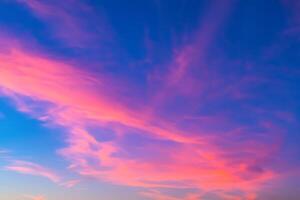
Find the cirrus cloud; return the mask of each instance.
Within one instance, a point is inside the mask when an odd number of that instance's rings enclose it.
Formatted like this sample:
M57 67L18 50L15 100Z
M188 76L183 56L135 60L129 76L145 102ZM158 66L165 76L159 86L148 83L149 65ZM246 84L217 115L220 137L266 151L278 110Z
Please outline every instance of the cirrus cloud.
M29 53L21 49L13 49L0 55L0 84L4 95L11 97L16 102L19 109L41 120L67 128L65 139L67 146L58 152L71 162L69 168L83 176L93 177L102 180L118 184L141 187L180 188L194 188L203 189L208 191L218 189L233 189L245 191L255 190L256 186L270 179L274 178L275 174L271 169L261 167L264 160L271 156L273 151L276 151L276 145L270 148L274 141L252 141L243 139L243 135L249 135L247 128L240 129L241 133L231 130L222 134L230 137L234 135L240 137L240 143L232 143L229 138L215 137L204 132L187 132L160 118L156 118L159 122L154 123L153 118L124 106L121 99L116 100L107 91L106 85L109 84L113 86L111 80L101 79L101 75L95 76L68 64ZM6 168L24 173L43 176L55 182L59 182L60 178L34 164L19 161L13 165ZM91 132L88 128L96 125L102 133L105 128L114 132L114 138L108 141L104 141L98 138L97 132ZM132 134L141 138L145 145L136 147L126 143L127 138ZM141 151L145 152L157 150L157 158L153 159L138 155L137 152ZM272 126L266 126L260 133L260 137L276 130ZM222 146L217 145L220 141ZM41 111L39 104L43 107ZM45 107L45 103L50 105Z

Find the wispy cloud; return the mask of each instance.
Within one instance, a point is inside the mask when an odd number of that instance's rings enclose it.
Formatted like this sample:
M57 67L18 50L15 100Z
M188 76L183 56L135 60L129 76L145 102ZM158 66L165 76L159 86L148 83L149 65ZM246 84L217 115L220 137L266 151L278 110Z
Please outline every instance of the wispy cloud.
M5 63L0 70L3 76L2 83L2 87L15 93L11 93L15 98L17 94L32 97L35 99L53 103L64 109L59 109L51 112L58 112L58 115L52 116L57 119L62 118L56 122L64 124L75 122L80 118L84 117L85 119L96 120L103 123L112 122L120 123L124 125L141 129L157 136L177 141L197 143L197 139L188 138L180 135L182 134L173 130L171 131L152 125L148 122L140 118L140 116L124 107L119 102L111 100L105 91L109 90L103 86L111 83L105 78L95 77L83 71L69 65L59 62L53 61L32 55L19 51L14 50L6 55L0 55L0 59ZM94 92L91 88L103 89L102 95ZM60 96L61 93L68 92L70 96ZM77 91L71 91L67 88L77 87ZM73 98L78 99L79 95L81 99L77 102L73 102ZM20 87L20 83L24 81L27 84ZM70 118L72 112L74 117ZM49 91L46 94L43 90ZM43 66L39 65L43 62ZM16 77L24 77L21 79Z
M69 131L66 138L67 146L58 152L71 162L69 168L83 176L89 176L114 183L141 187L196 188L208 191L218 189L252 190L258 185L274 177L274 173L271 169L265 168L261 163L272 154L272 150L277 149L270 137L268 141L249 141L241 136L250 134L247 129L239 129L242 131L239 143L232 143L231 138L215 137L200 131L185 131L157 116L155 124L147 115L129 108L125 106L120 98L116 99L107 91L114 87L114 82L100 75L96 77L87 72L65 63L29 53L21 49L12 49L11 51L0 54L0 86L6 91L5 95L9 96L18 101L17 107L21 105L22 111L33 115L38 119L66 127ZM38 165L19 161L6 168L23 173L45 177L55 182L61 182L61 178L54 173ZM88 131L88 127L96 125L100 128L108 128L116 133L115 139L107 141L98 140L95 133ZM146 137L145 145L137 147L124 143L132 131L141 138ZM30 98L35 105L49 103L42 112L37 110L30 104L26 104L25 98ZM157 151L156 159L135 155L138 151L149 152ZM262 135L276 130L270 125ZM237 133L232 130L221 134L229 136ZM76 181L62 184L68 186L76 185ZM111 88L106 88L107 84Z
M81 180L75 179L73 180L71 180L63 182L59 185L61 185L67 188L71 188L77 185L80 181Z
M44 21L47 26L50 26L50 29L53 35L68 45L72 47L84 47L88 46L90 47L95 45L94 40L101 42L97 39L101 38L107 40L109 39L108 35L106 34L109 30L103 19L98 12L97 16L92 7L88 5L81 1L70 0L64 1L51 1L25 0L18 0L17 2L24 4L28 8L39 18Z
M32 52L21 44L29 42L0 38L0 47L0 93L12 100L18 110L27 114L38 120L57 126L65 127L64 146L56 152L69 162L68 169L84 177L89 177L115 184L144 188L143 196L151 199L162 200L175 200L179 199L191 200L198 199L210 191L222 199L255 199L255 191L263 185L280 176L274 168L266 163L274 158L281 145L283 131L275 121L263 118L261 113L256 112L252 109L240 111L242 104L231 99L240 99L245 96L239 89L244 86L256 84L260 80L255 76L240 77L233 74L225 78L222 71L208 66L207 60L210 48L213 44L219 31L226 21L233 6L230 0L219 3L212 3L210 9L196 31L191 35L191 39L179 47L174 48L174 53L161 77L161 83L152 100L139 107L140 103L131 98L128 104L127 96L135 95L139 97L126 81L103 71L94 73L76 63ZM92 9L78 1L56 1L52 3L44 1L31 0L27 1L19 1L32 11L37 17L52 27L53 35L72 46L83 48L96 44L102 38L98 36L99 27L84 20L86 15L94 19ZM39 164L15 159L5 169L24 174L43 177L59 185L69 188L79 184L79 179L66 180L58 173ZM195 193L186 192L180 199L176 195L167 195L159 189L194 189ZM276 117L292 121L293 117L286 113L279 113ZM212 111L209 116L200 115L197 109ZM43 196L26 196L34 200L44 200ZM238 195L229 194L231 190L238 191ZM224 98L224 93L230 93L228 99ZM245 123L244 118L250 119L251 123ZM171 106L179 101L180 106ZM216 105L207 106L210 101ZM197 103L189 104L188 99ZM177 108L184 111L175 113ZM76 4L71 7L70 2Z
M53 182L58 183L61 179L62 178L53 171L40 165L30 162L23 161L19 160L16 160L12 162L12 163L5 167L6 170L18 172L18 173L31 175L36 176L40 176L48 179Z
M234 5L233 1L226 0L218 3L214 1L210 1L208 8L204 13L204 17L201 18L196 31L189 33L189 39L181 45L173 49L173 55L167 67L167 73L163 76L162 86L159 90L154 99L154 104L158 104L161 103L162 99L178 93L182 95L191 96L197 91L204 90L203 86L208 86L208 77L211 79L213 75L209 70L208 58L211 48L218 38L219 30L224 27L235 5ZM197 76L202 74L201 78L194 76L195 70L198 70Z
M59 185L67 188L71 188L78 184L81 181L78 179L66 180L60 175L56 172L44 166L31 162L20 160L9 160L10 164L6 165L3 170L7 170L23 174L29 175L42 177L47 179Z

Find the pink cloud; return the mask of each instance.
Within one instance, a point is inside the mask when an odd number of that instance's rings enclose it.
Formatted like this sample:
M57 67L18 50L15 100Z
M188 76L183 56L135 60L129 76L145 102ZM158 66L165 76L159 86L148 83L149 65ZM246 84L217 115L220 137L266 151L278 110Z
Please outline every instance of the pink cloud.
M76 179L65 181L63 179L59 174L54 171L50 169L35 163L19 160L13 160L10 164L4 167L5 170L7 170L19 173L24 174L42 177L46 178L51 181L59 185L67 188L71 188L78 184L81 180Z
M151 106L159 108L160 106L164 106L164 103L176 96L180 95L189 100L201 96L202 99L207 98L213 94L210 93L224 93L223 88L217 91L213 91L219 88L223 77L214 70L212 65L209 61L208 55L211 55L211 47L213 47L218 38L220 31L226 24L235 5L234 1L226 1L218 2L211 1L199 22L197 29L186 37L187 39L180 45L176 45L173 49L173 54L166 67L166 71L161 72L162 66L158 65L159 74L154 68L154 72L149 79L150 84L154 84L158 81L160 86L157 92L155 90L152 97ZM213 57L215 62L221 59L219 58ZM210 91L208 95L207 89Z
M150 188L154 187L167 188L194 188L209 191L218 189L227 190L235 189L246 191L253 191L263 183L275 177L276 173L269 169L260 169L261 160L269 157L268 147L273 146L267 143L239 139L239 144L233 147L229 137L234 131L230 131L217 140L215 136L197 131L187 131L157 116L149 116L139 110L134 110L124 105L122 98L118 98L109 90L119 86L112 80L100 74L94 75L79 69L65 62L55 60L27 52L20 48L14 47L8 51L0 52L0 86L5 95L17 102L16 106L22 111L32 115L38 119L67 128L66 139L67 146L58 152L70 162L69 168L79 174L117 184ZM132 152L128 151L128 147L120 145L122 141L133 130L142 136L150 138L154 141L166 141L172 144L168 148L162 145L157 148L157 157L162 158L160 162L139 157L121 156ZM54 182L61 183L61 178L49 170L35 164L21 161L11 164L7 169L22 173L46 177ZM96 124L100 127L108 127L116 133L116 138L109 141L101 141L97 139L97 134L87 130L89 126ZM139 151L144 152L155 145L151 144L140 147ZM49 105L41 111L32 105L45 104ZM63 184L67 186L74 186L77 181L71 181ZM268 126L266 131L273 132L273 126ZM23 99L32 99L30 105ZM249 132L244 130L245 135ZM225 147L220 146L219 142Z
M29 162L18 160L14 160L13 163L5 167L6 170L13 171L23 174L33 175L36 176L40 176L48 179L52 181L53 182L57 183L59 182L61 178L54 172L53 171L42 166L31 162Z
M180 84L180 80L186 76L188 76L190 69L195 67L204 69L208 67L205 62L208 54L209 48L215 40L219 30L223 26L231 11L233 6L231 1L223 1L221 2L212 2L209 9L206 11L205 16L201 21L199 25L198 30L194 32L191 40L186 45L181 48L174 51L175 55L173 62L170 66L170 72L167 78L167 83L171 85Z
M141 195L147 198L157 200L179 200L182 198L179 198L163 194L160 192L156 190L151 190L149 191L141 192Z
M192 143L197 142L197 138L189 138L182 136L180 132L173 130L167 130L163 128L152 125L148 122L143 121L137 114L123 107L119 102L111 101L105 92L109 89L103 87L109 83L105 78L98 80L93 76L85 72L63 63L52 61L16 50L13 50L9 53L0 55L2 63L0 70L1 74L1 85L3 89L12 91L11 96L21 95L28 96L34 99L50 102L59 105L59 109L54 110L51 112L57 112L55 118L60 118L61 122L56 121L63 124L72 123L83 117L92 121L94 120L105 123L112 122L117 122L127 126L138 128L155 134L159 137L167 138L175 141L188 142ZM103 94L97 94L92 88L102 89ZM77 91L68 89L76 87ZM63 93L67 93L67 96L62 96ZM78 103L73 100L78 98ZM69 117L73 114L73 118Z

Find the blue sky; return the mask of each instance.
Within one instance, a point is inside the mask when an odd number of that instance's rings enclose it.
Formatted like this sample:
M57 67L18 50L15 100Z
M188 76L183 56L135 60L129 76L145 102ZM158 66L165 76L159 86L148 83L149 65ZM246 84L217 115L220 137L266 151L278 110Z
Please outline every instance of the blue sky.
M80 1L75 0L57 1L18 0L14 1L0 0L0 186L0 199L15 200L72 200L122 200L180 200L230 200L299 199L299 131L300 105L298 100L300 96L300 29L299 0L244 1L238 0L204 1L167 0L123 1L118 0Z

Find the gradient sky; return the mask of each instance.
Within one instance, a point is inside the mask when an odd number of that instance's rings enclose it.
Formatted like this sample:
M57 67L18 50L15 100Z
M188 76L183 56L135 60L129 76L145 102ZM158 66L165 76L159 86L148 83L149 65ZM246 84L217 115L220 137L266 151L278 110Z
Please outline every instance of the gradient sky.
M0 200L271 200L300 200L300 101L300 0L99 0L95 1L63 0L0 0Z

